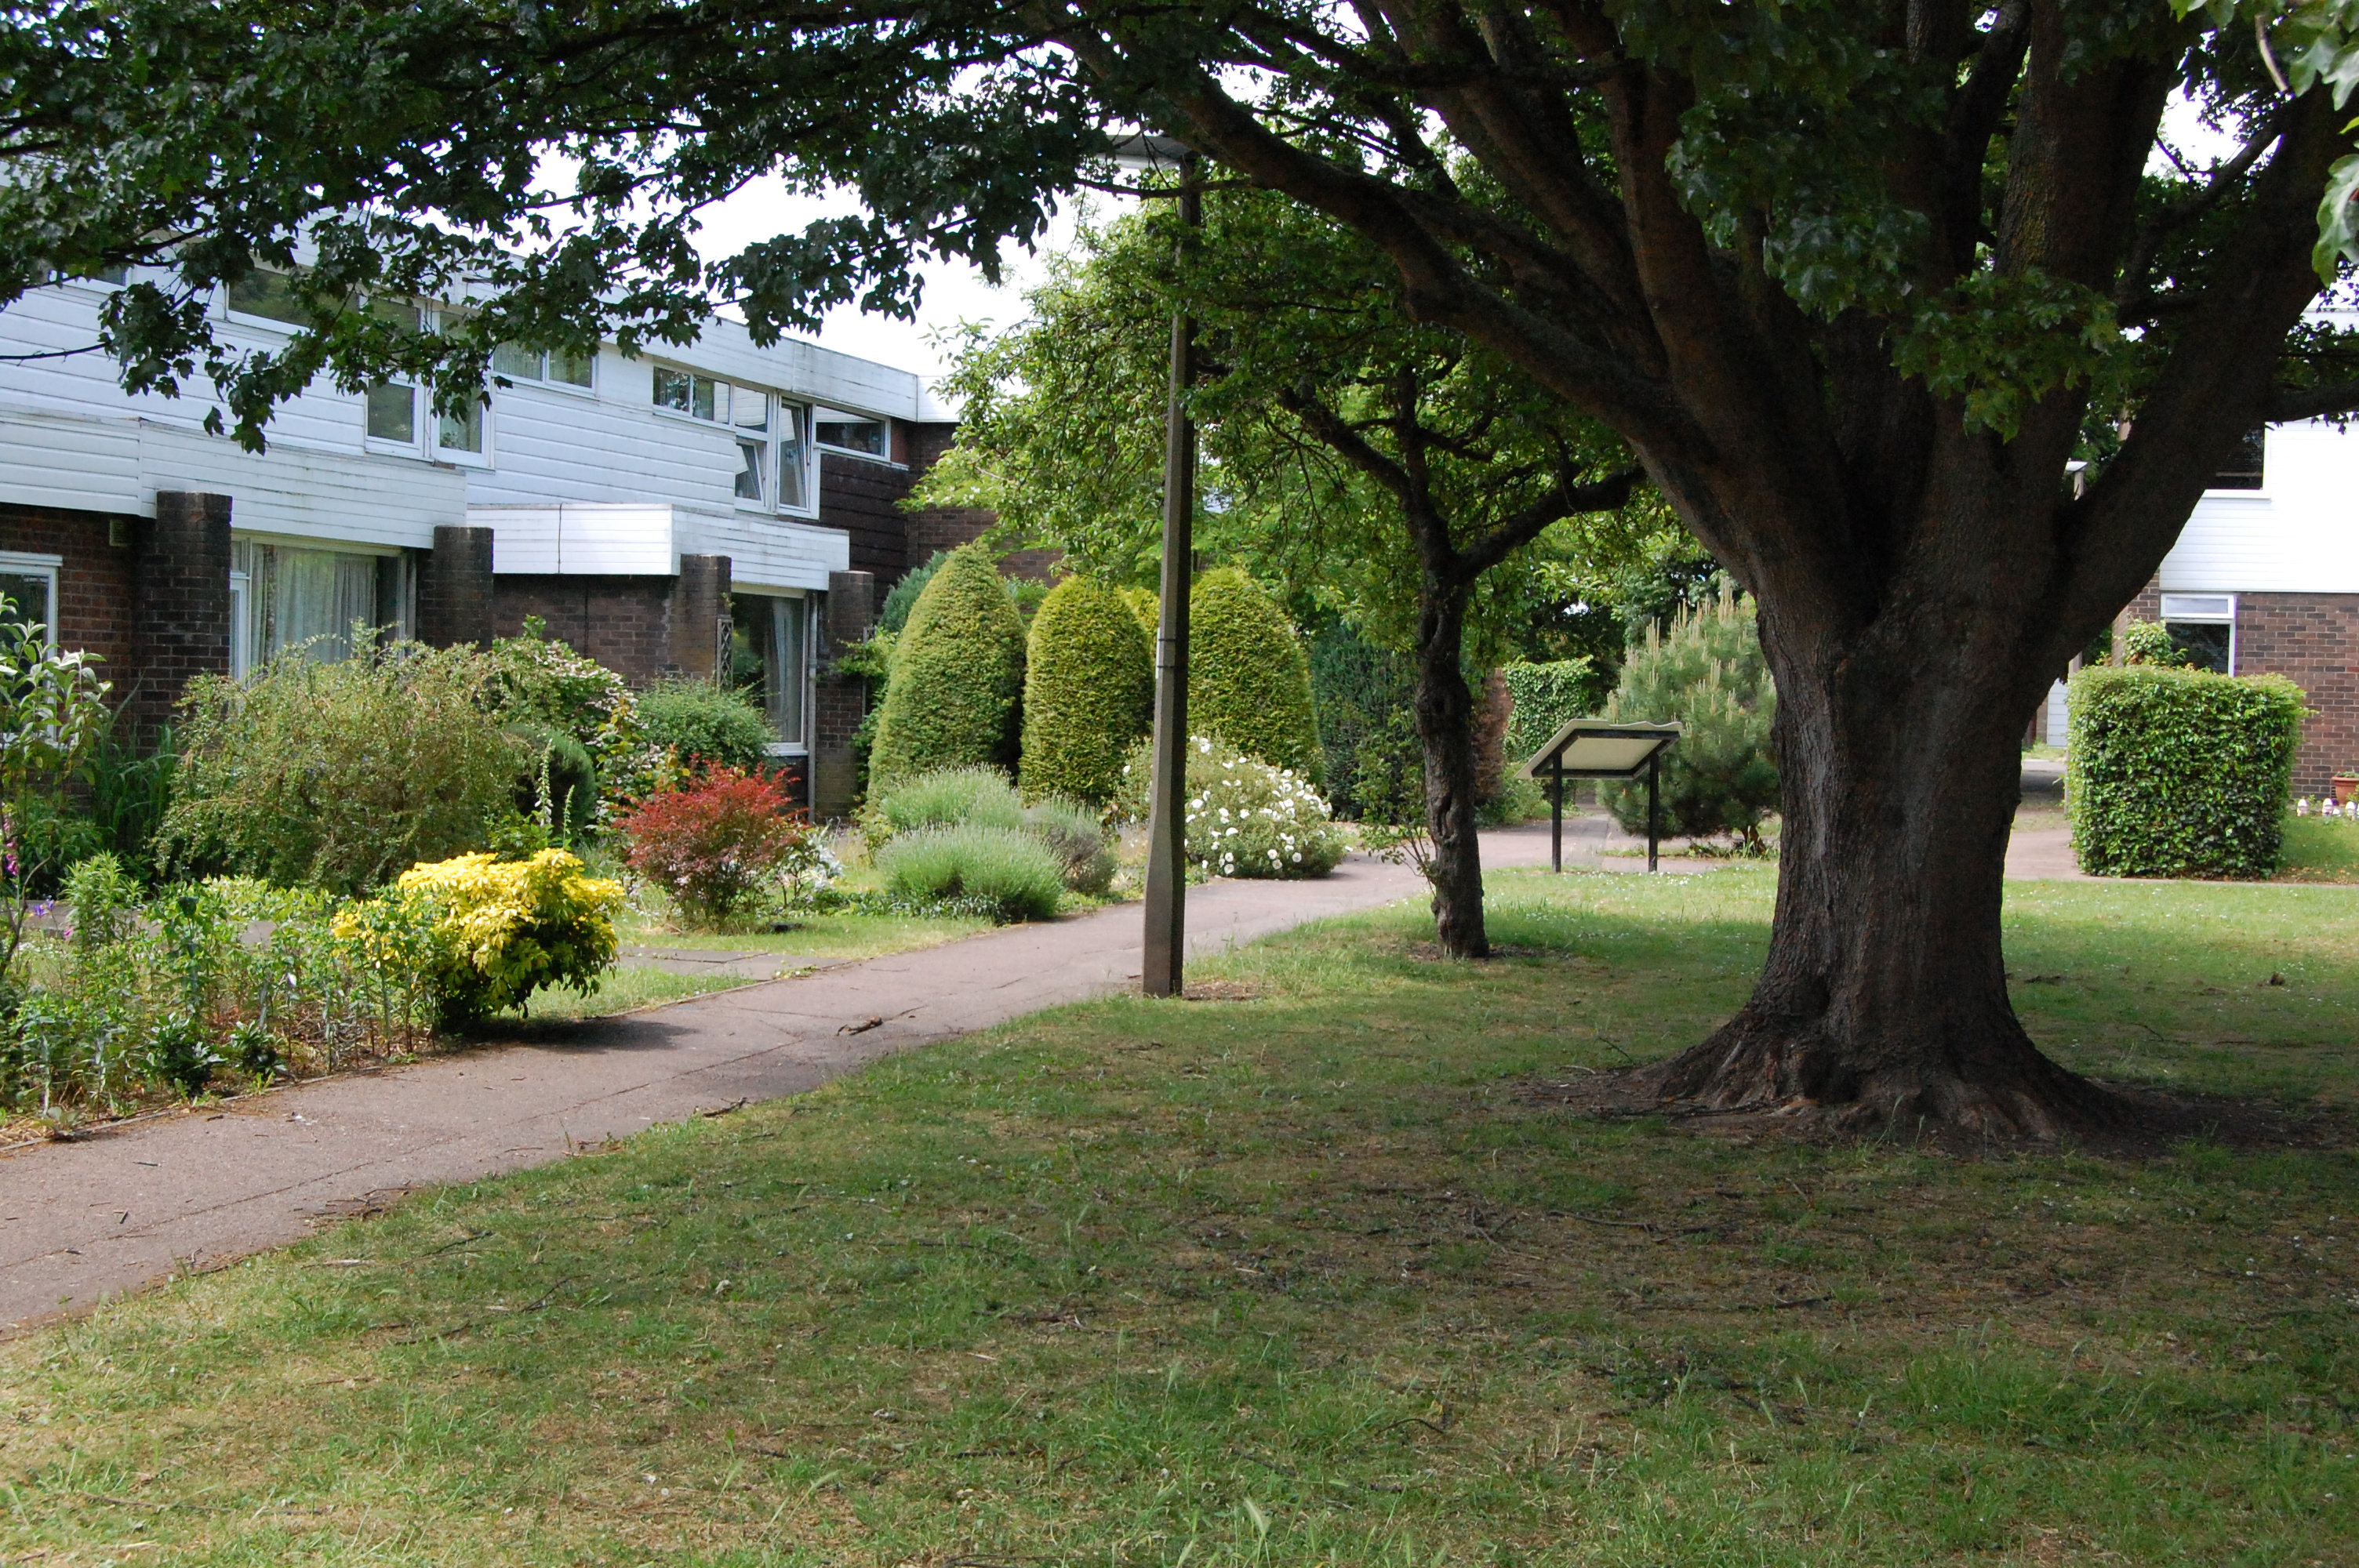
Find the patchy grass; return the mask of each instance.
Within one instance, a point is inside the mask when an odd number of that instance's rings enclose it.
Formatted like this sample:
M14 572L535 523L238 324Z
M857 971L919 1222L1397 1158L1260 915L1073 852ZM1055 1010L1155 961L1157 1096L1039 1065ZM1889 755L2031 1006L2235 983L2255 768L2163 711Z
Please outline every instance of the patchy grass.
M2288 817L2285 824L2285 858L2277 880L2359 882L2359 824L2343 818Z
M1688 1044L1739 1000L1762 952L1772 873L1748 867L1683 878L1494 873L1494 935L1520 956L1472 968L1419 959L1430 923L1402 908L1296 932L1200 969L1230 1001L1093 1003L888 1061L808 1097L650 1133L607 1153L458 1190L0 1348L7 1558L197 1563L2348 1563L2358 1560L2356 1165L2344 1147L2240 1152L2195 1143L2144 1164L2060 1152L1967 1162L1897 1145L1747 1144L1568 1118L1526 1087ZM2359 894L2334 888L2047 883L2009 888L2010 967L2034 1031L2079 1067L2347 1111L2359 991Z

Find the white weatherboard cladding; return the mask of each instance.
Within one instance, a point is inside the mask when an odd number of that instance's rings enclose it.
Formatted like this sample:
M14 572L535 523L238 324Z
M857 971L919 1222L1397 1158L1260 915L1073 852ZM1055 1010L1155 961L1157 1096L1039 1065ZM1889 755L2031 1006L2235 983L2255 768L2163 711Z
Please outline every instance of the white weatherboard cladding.
M417 460L299 449L281 439L262 454L245 453L230 442L200 432L145 424L141 447L141 483L150 496L158 490L204 491L234 497L234 523L240 528L283 535L419 548L430 547L435 525L463 523L466 508L466 477L462 470Z
M0 363L0 502L151 516L157 490L199 490L230 494L239 532L382 549L430 547L433 527L497 514L498 570L671 574L680 552L729 555L734 580L754 588L824 589L827 573L848 566L848 536L782 512L742 505L734 492L742 460L729 428L655 409L652 368L659 360L858 417L944 418L944 411L917 375L799 341L756 348L742 324L715 319L696 343L629 360L609 346L598 355L592 390L520 382L495 389L487 424L489 467L459 467L364 444L363 400L321 381L279 408L268 428L268 450L255 455L201 429L213 399L201 380L180 399L124 394L112 361L90 349L106 287L77 284L37 290L0 313L0 353L60 356ZM217 327L226 344L264 348L285 341L268 323L225 319Z
M2251 492L2212 491L2201 499L2159 570L2164 592L2359 593L2359 432L2345 433L2320 421L2273 427L2267 432L2264 490Z
M152 513L152 495L140 482L140 424L128 417L102 419L49 412L0 408L0 502L22 505L145 514Z
M499 506L469 508L467 523L494 529L494 571L495 575L672 575L679 568L672 508L667 505L583 503L562 503L549 506Z
M850 568L849 535L841 530L738 512L705 515L684 514L679 518L680 548L686 553L728 556L733 586L749 589L766 588L826 589L829 572Z

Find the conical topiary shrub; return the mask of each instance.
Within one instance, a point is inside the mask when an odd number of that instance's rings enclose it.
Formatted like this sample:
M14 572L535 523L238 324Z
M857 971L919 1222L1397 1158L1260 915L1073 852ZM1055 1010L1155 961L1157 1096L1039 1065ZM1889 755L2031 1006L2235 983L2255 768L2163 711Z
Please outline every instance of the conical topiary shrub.
M946 557L915 602L893 654L890 676L871 758L872 792L893 782L941 769L983 764L1012 769L1016 759L1018 708L1024 678L1025 629L991 558L979 545L968 545Z
M1679 742L1662 753L1660 772L1661 826L1666 836L1701 838L1728 833L1756 852L1763 847L1759 825L1778 805L1779 779L1772 736L1776 708L1775 689L1760 643L1752 601L1725 594L1680 616L1668 634L1650 628L1642 645L1630 650L1604 714L1608 719L1652 722L1677 720L1687 726ZM1643 775L1635 782L1603 784L1600 799L1628 832L1647 831L1647 787Z
M1050 591L1033 618L1027 645L1024 694L1020 783L1028 799L1059 794L1099 805L1114 795L1131 744L1149 730L1154 681L1150 640L1119 591L1082 578L1069 578Z
M1196 582L1190 596L1189 726L1191 734L1212 735L1265 762L1319 779L1321 769L1308 656L1278 604L1240 570L1219 568Z

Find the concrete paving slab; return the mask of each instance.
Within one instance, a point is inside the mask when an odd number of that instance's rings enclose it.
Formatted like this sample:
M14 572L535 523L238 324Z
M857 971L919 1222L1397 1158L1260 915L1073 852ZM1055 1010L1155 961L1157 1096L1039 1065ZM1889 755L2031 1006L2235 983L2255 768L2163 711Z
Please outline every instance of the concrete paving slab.
M764 979L839 967L853 960L801 956L767 951L686 948L658 948L625 946L618 954L618 968L694 975L709 975L752 979Z
M15 1328L299 1238L321 1218L366 1212L413 1188L470 1180L563 1158L572 1150L733 1104L800 1092L888 1054L984 1028L1044 1008L1106 994L1136 981L1141 914L1134 903L1043 924L1010 927L935 948L855 963L417 1064L303 1085L205 1111L147 1121L72 1142L30 1146L0 1159L0 1327ZM1199 956L1317 919L1387 903L1422 891L1415 872L1353 854L1330 878L1306 882L1217 881L1190 892L1190 950ZM1546 826L1484 835L1486 865L1546 863Z

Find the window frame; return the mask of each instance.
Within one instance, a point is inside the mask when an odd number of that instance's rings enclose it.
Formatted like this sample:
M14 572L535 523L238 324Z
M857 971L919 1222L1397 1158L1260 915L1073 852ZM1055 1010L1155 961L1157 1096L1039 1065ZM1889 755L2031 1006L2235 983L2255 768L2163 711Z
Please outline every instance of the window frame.
M63 562L62 555L42 552L0 551L0 572L11 576L46 579L49 603L43 622L43 641L46 647L55 649L60 645L57 622L60 612Z
M823 422L817 416L818 409L812 409L810 423L810 444L817 449L885 464L893 464L892 420L886 416L866 416L830 419ZM877 451L825 441L819 435L822 423L837 425L871 425L878 427L882 435L882 451ZM828 409L830 413L849 415L849 410Z
M762 697L763 713L776 733L779 728L779 715L770 703L769 672L780 638L777 606L784 603L798 606L799 676L796 705L800 734L791 740L781 735L767 745L768 754L781 758L809 758L812 750L812 732L816 716L816 643L818 624L817 602L811 590L768 587L733 588L731 598L766 600L771 607L766 620L770 645L762 650L765 672Z
M2163 625L2223 625L2228 629L2227 667L2223 674L2236 675L2239 662L2238 614L2239 596L2234 593L2177 591L2159 594L2156 619ZM2224 611L2191 604L2193 600L2225 602ZM2250 492L2231 492L2244 495ZM2175 606L2180 612L2172 614Z

